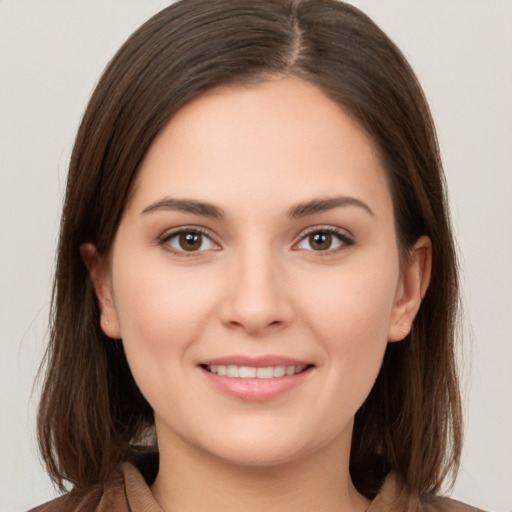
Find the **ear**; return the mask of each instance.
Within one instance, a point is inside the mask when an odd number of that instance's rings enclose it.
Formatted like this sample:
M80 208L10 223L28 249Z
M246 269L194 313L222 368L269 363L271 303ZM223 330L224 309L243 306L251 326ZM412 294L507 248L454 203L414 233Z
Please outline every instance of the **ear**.
M409 255L408 260L399 280L395 297L395 301L391 315L388 336L388 342L402 341L409 333L415 317L419 309L430 282L432 259L432 244L430 239L426 236L422 236L415 243Z
M88 271L97 298L100 311L100 325L103 332L110 338L117 339L121 337L117 312L113 300L110 271L106 257L100 255L94 245L90 243L85 243L80 246L81 257Z

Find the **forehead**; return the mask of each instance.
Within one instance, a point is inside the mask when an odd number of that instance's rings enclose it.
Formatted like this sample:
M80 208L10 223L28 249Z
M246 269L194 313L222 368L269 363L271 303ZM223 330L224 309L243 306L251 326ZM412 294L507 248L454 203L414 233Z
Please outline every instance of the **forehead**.
M244 195L265 204L277 201L301 202L309 196L353 195L373 196L373 201L385 203L390 201L386 178L371 140L350 115L315 86L296 78L282 78L250 86L218 87L195 99L180 109L154 140L140 167L132 198L141 203L157 200L156 196L165 194L217 202Z

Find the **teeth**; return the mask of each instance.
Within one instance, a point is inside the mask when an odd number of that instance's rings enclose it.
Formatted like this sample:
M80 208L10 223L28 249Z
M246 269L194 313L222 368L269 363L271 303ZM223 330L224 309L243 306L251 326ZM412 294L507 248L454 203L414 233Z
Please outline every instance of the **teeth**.
M295 374L295 367L293 366L287 366L285 370L286 375L291 375Z
M208 371L215 374L236 378L249 379L247 378L269 379L289 376L300 373L304 370L304 366L285 366L255 367L231 365L212 365L207 367Z
M270 379L274 377L273 373L273 368L271 367L259 367L261 368L257 368L256 375L258 379Z
M273 369L273 377L281 377L285 376L286 372L286 367L284 366L278 366Z
M234 365L228 365L226 371L226 376L231 377L238 378L239 376L239 367Z
M257 374L257 369L253 367L249 367L243 366L239 368L239 378L256 378Z

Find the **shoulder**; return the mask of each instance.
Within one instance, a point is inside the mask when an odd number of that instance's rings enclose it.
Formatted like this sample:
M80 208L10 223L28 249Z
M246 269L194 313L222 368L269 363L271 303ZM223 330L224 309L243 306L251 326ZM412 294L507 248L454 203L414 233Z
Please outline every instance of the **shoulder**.
M390 473L384 481L379 492L370 505L366 512L485 512L480 509L467 505L455 500L445 497L427 495L423 496L410 492L407 488L401 477L395 473Z
M429 497L425 498L421 501L422 505L421 510L427 512L484 512L483 510L446 497Z
M99 486L95 486L89 490L80 492L75 489L63 495L44 504L37 506L27 512L93 512L102 510L99 505L104 501L105 496L113 493L118 494L122 489L123 484L121 478L120 485L111 478L107 484ZM119 509L120 512L125 509Z
M115 510L119 512L129 511L127 504L125 489L125 481L123 469L125 465L130 466L128 470L130 474L138 471L134 467L127 463L122 463L105 483L83 491L74 489L67 493L49 502L30 510L29 512L101 512L109 510Z
M87 512L91 512L96 510L101 498L101 492L90 491L84 494L78 495L78 493L69 492L61 496L46 503L29 510L28 512Z
M109 512L113 511L120 512L138 511L151 512L163 512L152 496L149 486L157 470L157 458L151 455L136 461L121 463L105 483L82 492L73 490L66 494L47 503L30 510L29 512Z

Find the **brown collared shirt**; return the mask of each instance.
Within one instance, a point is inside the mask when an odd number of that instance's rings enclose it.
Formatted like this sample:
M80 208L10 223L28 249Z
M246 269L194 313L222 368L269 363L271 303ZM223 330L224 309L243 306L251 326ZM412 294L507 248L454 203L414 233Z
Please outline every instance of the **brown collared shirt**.
M94 489L78 498L71 493L67 494L31 510L32 512L164 512L152 494L148 484L138 469L132 464L128 462L123 462L102 489ZM395 473L390 473L386 478L380 490L365 512L484 512L481 510L445 497L422 497L408 491L400 477Z

